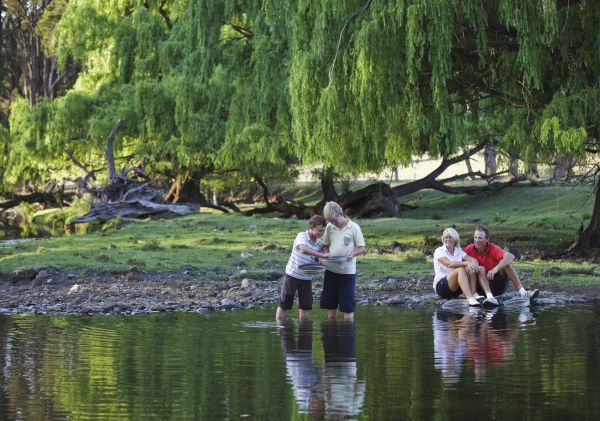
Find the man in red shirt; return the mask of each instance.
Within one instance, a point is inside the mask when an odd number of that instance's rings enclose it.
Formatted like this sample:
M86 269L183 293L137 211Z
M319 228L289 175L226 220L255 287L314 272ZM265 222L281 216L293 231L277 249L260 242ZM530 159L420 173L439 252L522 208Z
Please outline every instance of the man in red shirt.
M489 241L490 235L489 230L483 227L477 226L474 232L474 243L467 246L464 250L468 255L478 260L479 264L485 268L487 278L489 282L491 291L494 296L500 295L505 292L507 284L507 279L511 281L521 297L534 298L538 295L539 291L538 289L529 292L525 290L515 269L512 263L515 258L513 254L506 250L502 249Z

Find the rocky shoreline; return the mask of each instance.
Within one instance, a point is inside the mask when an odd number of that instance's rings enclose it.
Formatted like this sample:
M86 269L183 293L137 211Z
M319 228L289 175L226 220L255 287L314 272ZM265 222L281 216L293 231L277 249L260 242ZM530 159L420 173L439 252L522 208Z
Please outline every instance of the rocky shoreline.
M210 275L220 274L224 281L205 281L207 273L190 267L172 271L161 272L145 271L135 268L119 271L103 271L95 269L77 270L51 266L42 268L29 268L0 274L0 314L10 314L137 315L160 312L181 311L195 312L208 315L218 311L230 311L277 303L283 272L273 270L266 270L251 278L245 270L235 271L212 267ZM386 277L379 280L361 278L357 282L357 302L362 305L393 306L411 308L435 307L444 303L431 291L432 277L414 278L400 278ZM536 306L551 306L575 304L600 304L600 285L573 288L543 287L541 296L536 301ZM321 276L312 283L316 304L322 287ZM503 298L510 298L515 292L508 292ZM530 289L536 285L526 285Z

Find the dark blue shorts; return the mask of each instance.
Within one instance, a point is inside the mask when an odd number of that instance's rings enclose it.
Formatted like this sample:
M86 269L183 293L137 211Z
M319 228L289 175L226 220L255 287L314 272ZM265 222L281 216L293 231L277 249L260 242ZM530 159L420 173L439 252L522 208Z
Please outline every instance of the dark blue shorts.
M329 310L338 309L344 313L354 313L356 308L355 293L355 288L356 278L355 274L339 274L326 270L324 276L323 288L320 301L320 308Z
M495 296L501 295L507 290L509 279L498 272L494 277L493 280L489 281L490 289L494 297ZM477 292L482 295L485 293L479 284L477 286Z
M443 277L436 285L436 293L442 298L446 299L450 299L458 297L462 292L459 286L456 291L452 291L449 287L447 277Z

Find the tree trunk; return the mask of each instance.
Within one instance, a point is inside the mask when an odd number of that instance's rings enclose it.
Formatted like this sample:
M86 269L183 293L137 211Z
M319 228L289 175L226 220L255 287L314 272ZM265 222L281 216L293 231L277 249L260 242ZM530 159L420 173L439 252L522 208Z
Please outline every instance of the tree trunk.
M517 158L511 157L510 170L510 174L514 177L518 177L519 173L519 159Z
M497 172L496 167L496 152L495 147L491 146L486 146L484 150L485 174L486 176L490 177L495 176Z
M552 181L555 182L560 182L565 178L566 170L565 166L561 157L557 155L555 158L554 165L554 169Z
M470 156L467 155L465 162L467 169L468 173L472 173L474 172L472 166L470 159ZM464 155L467 151L464 147L461 147L461 150ZM471 177L467 177L468 181L469 180L473 179Z
M581 227L577 234L575 241L568 250L570 251L575 251L587 255L591 248L600 248L600 179L597 180L595 199L592 216L588 226L584 229Z
M531 162L530 164L528 176L528 180L533 184L537 185L539 184L540 178L537 165L535 162Z
M365 218L372 217L391 217L400 216L400 207L397 201L397 197L394 190L387 183L374 183L364 188L354 192L349 192L340 196L338 200L339 203L347 214L353 217Z
M124 119L119 119L116 124L109 136L108 136L106 144L106 154L108 170L109 180L115 179L117 174L115 169L114 148L113 149L114 140L118 133L124 122Z
M322 189L324 201L336 201L339 196L335 189L334 180L334 172L330 169L325 169L321 172L320 177L321 187Z

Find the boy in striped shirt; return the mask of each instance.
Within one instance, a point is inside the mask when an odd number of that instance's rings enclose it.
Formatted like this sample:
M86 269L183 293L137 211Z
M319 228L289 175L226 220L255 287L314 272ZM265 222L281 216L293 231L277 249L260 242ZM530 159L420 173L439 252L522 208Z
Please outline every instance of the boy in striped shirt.
M285 270L284 280L281 292L279 305L276 314L276 319L280 320L284 318L285 311L292 308L293 303L296 292L298 293L299 311L299 318L304 319L308 317L308 313L312 308L312 275L303 273L299 270L299 266L304 264L317 263L317 258L326 258L331 255L323 251L323 243L320 238L325 231L326 222L324 218L319 215L312 216L308 223L308 230L298 233L294 242L292 251Z

